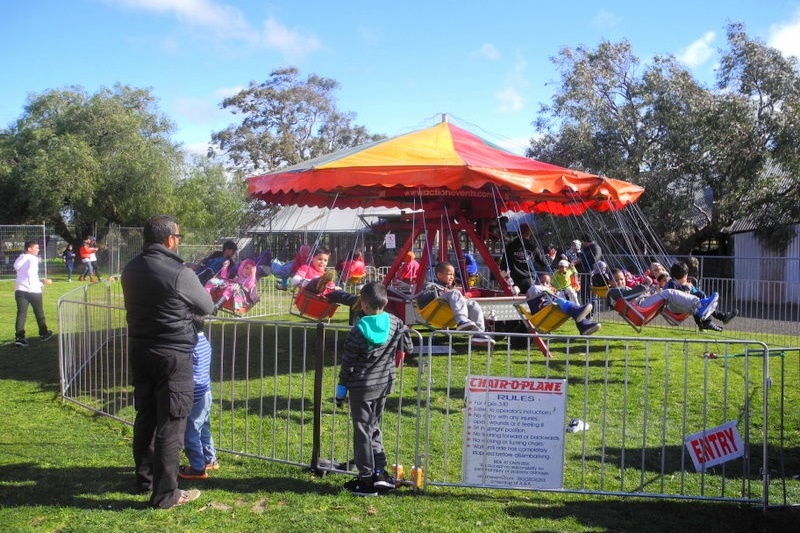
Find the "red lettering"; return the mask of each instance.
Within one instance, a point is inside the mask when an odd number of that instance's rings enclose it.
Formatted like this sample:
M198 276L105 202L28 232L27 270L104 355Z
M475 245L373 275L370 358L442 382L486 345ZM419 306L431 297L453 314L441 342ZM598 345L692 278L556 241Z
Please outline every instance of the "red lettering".
M705 459L701 443L702 443L701 439L695 439L690 442L691 448L693 452L697 459L697 463L704 463Z

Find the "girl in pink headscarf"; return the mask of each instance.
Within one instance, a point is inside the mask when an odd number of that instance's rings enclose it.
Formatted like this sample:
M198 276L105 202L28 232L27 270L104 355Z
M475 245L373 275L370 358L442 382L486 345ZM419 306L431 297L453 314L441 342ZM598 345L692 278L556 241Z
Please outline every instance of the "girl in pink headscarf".
M229 261L225 261L219 275L213 278L206 283L205 287L216 300L214 305L217 309L230 300L232 302L225 308L241 316L254 304L260 299L256 290L256 262L251 259L246 259L239 264L236 278L227 280Z

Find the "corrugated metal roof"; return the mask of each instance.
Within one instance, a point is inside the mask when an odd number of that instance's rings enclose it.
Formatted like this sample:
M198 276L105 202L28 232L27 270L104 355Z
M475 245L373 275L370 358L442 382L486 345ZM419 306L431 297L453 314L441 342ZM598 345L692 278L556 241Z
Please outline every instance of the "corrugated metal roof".
M376 222L381 218L400 215L401 209L379 208L349 209L333 209L312 207L284 206L274 216L249 230L250 233L257 233L276 232L280 233L299 232L314 232L337 233L362 231L368 228L371 223Z

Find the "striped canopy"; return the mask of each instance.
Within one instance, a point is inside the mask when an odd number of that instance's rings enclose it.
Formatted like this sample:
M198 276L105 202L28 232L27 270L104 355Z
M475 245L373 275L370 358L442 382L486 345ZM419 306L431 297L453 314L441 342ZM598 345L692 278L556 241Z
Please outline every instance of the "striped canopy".
M467 131L447 122L442 122L432 127L330 154L273 172L248 178L248 189L251 196L273 204L327 207L423 207L428 203L445 203L470 212L474 216L492 216L501 211L513 211L570 215L579 214L589 209L600 211L616 210L636 201L645 189L631 183L573 170L512 154Z

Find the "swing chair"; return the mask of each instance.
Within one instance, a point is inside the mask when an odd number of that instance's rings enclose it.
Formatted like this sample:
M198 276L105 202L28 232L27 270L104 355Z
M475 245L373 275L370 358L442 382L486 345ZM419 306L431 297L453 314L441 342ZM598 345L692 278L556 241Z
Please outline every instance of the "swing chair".
M456 327L456 322L453 311L448 302L441 298L436 298L423 307L420 308L415 299L414 304L417 313L425 322L429 326L435 329L450 329Z
M675 313L671 311L665 307L662 312L662 316L667 323L674 326L678 326L682 324L690 315L689 313Z
M260 300L260 296L256 290L257 285L250 289L246 289L240 286L234 289L234 294L226 298L224 302L220 305L219 309L227 313L238 317L242 317L248 313ZM224 297L226 286L220 284L210 289L209 292L212 298L212 301L217 302ZM254 264L254 269L258 269L260 263L264 256L262 254ZM237 301L237 296L243 296L245 301ZM250 259L246 259L239 264L238 268L247 261L251 261ZM218 278L215 275L213 279ZM233 280L228 279L229 282Z
M663 311L666 301L662 299L648 307L639 306L636 302L627 300L622 297L614 301L614 309L637 333L641 332L643 327L649 323Z
M289 313L296 316L304 318L310 318L317 321L330 320L339 308L339 303L330 302L321 295L309 292L300 288L295 293L291 299Z
M546 334L558 329L566 323L569 317L554 301L534 313L530 313L527 303L514 305L530 333L539 333Z

